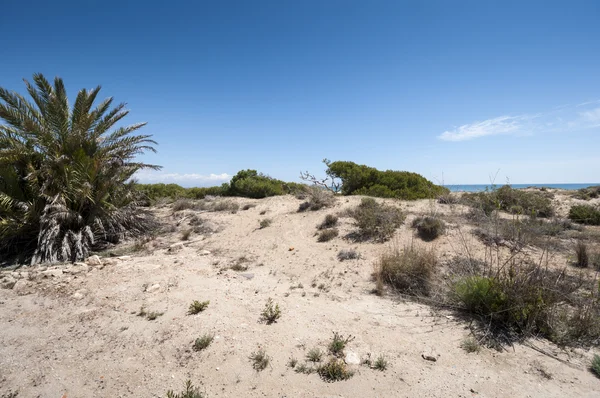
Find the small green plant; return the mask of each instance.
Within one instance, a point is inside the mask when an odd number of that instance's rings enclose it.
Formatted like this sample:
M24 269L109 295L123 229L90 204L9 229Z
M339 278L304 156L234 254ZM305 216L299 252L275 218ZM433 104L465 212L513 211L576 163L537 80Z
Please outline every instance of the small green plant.
M268 219L265 219L261 220L259 226L260 224L260 229L262 229L266 228L270 226L272 222L272 220L267 218Z
M195 340L193 345L193 349L196 351L200 351L205 349L206 348L211 344L214 339L214 335L210 334L205 334Z
M419 217L414 220L411 226L416 229L420 237L425 241L433 241L444 233L445 229L445 225L444 221L437 217L433 216L427 216L423 217Z
M588 252L588 248L586 243L580 240L581 241L578 241L575 248L576 256L576 265L579 267L583 268L587 268L590 263L590 256Z
M333 239L339 235L339 231L335 228L330 228L332 229L326 229L321 231L318 235L317 241L320 242L327 242Z
M258 351L252 353L249 358L251 360L253 369L254 369L258 372L264 370L269 364L271 359L261 347Z
M334 215L328 213L322 223L317 226L318 229L321 230L335 227L337 225L338 221L338 217Z
M479 352L481 348L479 343L476 338L471 337L464 339L461 343L461 348L467 352L468 353L472 353Z
M261 314L261 320L267 324L271 324L275 322L279 319L281 315L281 311L278 304L273 302L274 301L269 297Z
M205 398L206 396L200 392L199 388L195 387L189 379L185 386L185 390L177 394L170 390L167 393L167 398Z
M306 358L309 361L315 363L315 362L319 362L322 360L323 352L318 348L313 348L307 353Z
M194 315L199 313L203 311L207 308L210 303L210 301L205 301L201 302L197 300L194 300L190 305L188 310L188 314L190 315Z
M337 358L333 358L325 364L318 367L317 371L319 375L324 381L331 382L346 380L352 377L354 373L350 370L348 368L346 364L343 360Z
M384 371L386 370L388 366L388 362L386 358L382 355L380 355L375 361L373 364L373 369L379 370L380 371Z
M348 343L354 340L354 337L350 335L347 338L337 332L334 332L334 336L328 346L330 353L335 356L339 356L343 355L343 351Z
M591 364L591 371L598 377L600 377L600 356L596 354L595 353Z

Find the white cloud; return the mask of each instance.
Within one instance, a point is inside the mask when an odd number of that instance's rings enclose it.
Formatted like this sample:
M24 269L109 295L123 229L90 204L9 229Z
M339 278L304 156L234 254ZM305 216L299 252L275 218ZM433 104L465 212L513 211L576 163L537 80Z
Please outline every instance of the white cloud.
M523 121L528 118L525 116L519 116L515 117L507 116L501 116L495 118L469 124L463 125L451 131L446 131L437 138L447 141L464 141L491 135L510 134L514 134L523 130Z
M194 173L187 173L183 174L179 173L169 173L154 171L143 170L135 174L133 177L141 183L174 183L187 186L196 186L219 185L230 180L232 176L226 173L205 175Z
M534 115L502 116L459 126L453 130L446 131L439 135L438 139L446 141L464 141L494 135L527 135L546 132L553 132L557 133L578 131L600 127L600 107L590 108L590 105L597 105L600 101L592 101L572 106L561 106L551 111ZM591 109L580 110L585 106Z
M584 120L590 122L594 124L600 124L600 107L584 112L581 112L580 115Z

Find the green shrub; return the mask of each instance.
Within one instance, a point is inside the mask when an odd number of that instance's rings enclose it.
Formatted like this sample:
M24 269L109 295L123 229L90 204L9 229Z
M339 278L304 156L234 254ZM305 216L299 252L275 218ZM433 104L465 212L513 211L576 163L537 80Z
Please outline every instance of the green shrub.
M321 362L323 354L323 352L318 348L313 348L307 353L306 358L308 361L313 362Z
M461 199L464 204L481 209L488 215L495 211L506 211L515 214L521 214L536 217L550 217L554 215L555 211L551 199L551 194L546 192L536 191L535 192L516 189L512 189L508 184L497 189L493 188L482 192L468 193L463 194Z
M337 257L339 261L342 261L356 259L360 258L360 255L356 250L352 249L343 249L338 252L338 253Z
M397 228L404 222L405 216L398 208L379 203L372 198L363 198L359 206L350 212L351 217L355 218L355 224L359 229L357 238L364 239L372 239L378 241L385 241L389 239Z
M103 242L116 243L126 236L142 235L155 225L150 214L145 213L136 206L134 184L130 180L138 170L160 168L140 161L138 156L147 151L155 151L152 136L135 134L145 123L119 127L120 122L128 113L123 103L111 109L112 97L94 107L94 101L101 88L81 89L70 107L63 80L56 76L53 86L42 74L33 74L34 85L25 81L32 103L18 93L0 88L0 252L3 258L17 256L19 261L34 263L82 261L88 256L93 246Z
M380 371L384 371L386 370L388 366L388 362L386 358L382 355L380 355L375 361L372 368Z
M327 242L333 239L339 235L339 233L338 229L334 228L328 228L330 229L325 229L321 231L318 235L317 241L320 242Z
M600 210L598 207L589 205L575 205L570 208L569 214L569 218L573 221L581 224L594 225L600 225Z
M345 195L364 195L389 198L395 198L407 200L412 200L430 198L435 198L440 195L449 193L448 189L434 184L418 174L404 171L380 171L374 168L346 161L340 161L332 162L326 161L327 169L326 173L333 179L339 179L342 181L341 188L341 193Z
M465 339L461 342L461 348L462 348L468 353L473 353L481 351L481 347L477 339L470 337Z
M285 183L253 170L248 169L240 171L231 179L227 193L230 196L238 196L252 198L261 198L286 194L287 193L284 187Z
M445 231L446 226L444 221L437 217L433 216L427 216L423 217L419 217L414 220L412 226L417 229L419 236L425 241L431 241L442 235Z
M435 253L431 250L426 250L413 245L405 247L401 252L397 247L391 250L382 254L376 268L376 279L391 286L396 289L401 293L416 296L428 296L430 293L432 279L435 271L436 259Z

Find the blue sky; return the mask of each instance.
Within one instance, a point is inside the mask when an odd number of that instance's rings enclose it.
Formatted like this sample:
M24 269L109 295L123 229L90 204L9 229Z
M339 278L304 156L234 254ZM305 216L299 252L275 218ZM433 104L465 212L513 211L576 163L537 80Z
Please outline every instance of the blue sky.
M146 129L159 143L157 154L144 156L145 161L162 165L163 171L139 174L141 182L177 182L185 186L217 185L241 169L252 168L281 179L296 181L301 170L323 173L322 159L349 160L383 169L408 170L445 184L485 183L500 169L496 182L531 183L600 182L600 1L309 1L80 1L74 1L8 2L1 7L0 24L3 56L0 65L0 86L24 92L22 80L36 72L63 77L73 99L78 89L102 85L104 96L114 96L117 102L127 102L131 112L128 122L148 121Z

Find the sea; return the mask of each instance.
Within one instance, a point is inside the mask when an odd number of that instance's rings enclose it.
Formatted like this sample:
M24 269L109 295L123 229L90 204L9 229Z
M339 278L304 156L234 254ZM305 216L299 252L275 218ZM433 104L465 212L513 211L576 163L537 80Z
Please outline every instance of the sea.
M567 184L510 184L511 187L516 189L531 188L554 188L568 190L577 190L588 187L593 186L599 186L600 183L571 183ZM487 184L472 184L462 185L459 184L455 185L445 185L450 191L455 192L475 192L484 191L487 189L491 189L493 185ZM496 189L500 187L504 184L500 184L496 185Z

